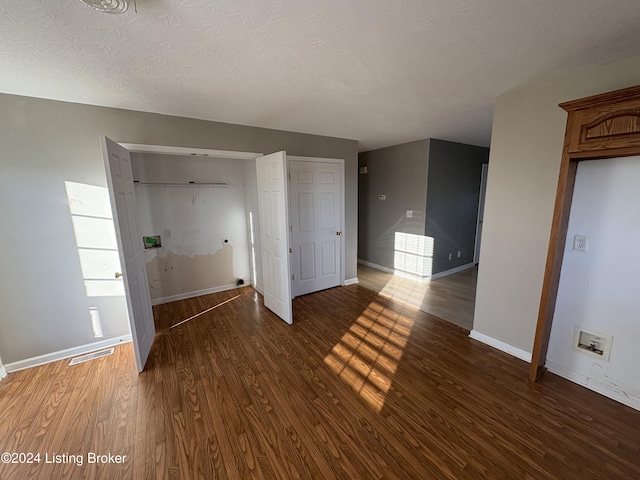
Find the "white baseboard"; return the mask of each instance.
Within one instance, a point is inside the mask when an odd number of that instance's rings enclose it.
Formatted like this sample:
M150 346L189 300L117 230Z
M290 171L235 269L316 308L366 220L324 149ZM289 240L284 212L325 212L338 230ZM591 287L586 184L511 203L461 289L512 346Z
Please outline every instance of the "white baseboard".
M128 335L116 337L55 352L6 364L4 368L10 373L25 369L34 367L61 360L89 353L98 350L133 341L129 333Z
M547 360L545 365L550 372L582 386L614 400L639 411L640 409L640 397L625 391L617 386L610 385L583 374L576 372L561 365Z
M531 364L531 353L525 351L476 331L477 330L472 330L468 336L485 344L502 351Z
M457 273L475 266L475 264L473 263L470 263L463 265L444 271L431 275L431 280L433 280Z
M0 380L4 379L7 375L7 372L5 367L3 366L1 367L0 368Z
M347 286L360 283L357 277L355 277L353 278L344 280L343 286Z
M395 270L391 268L386 267L370 262L364 260L358 259L357 262L359 264L382 271L388 273L394 274Z
M238 286L234 283L211 288L191 292L187 292L180 294L154 299L151 302L152 306L163 304L185 299L192 298L204 295L226 291L251 285L246 284Z

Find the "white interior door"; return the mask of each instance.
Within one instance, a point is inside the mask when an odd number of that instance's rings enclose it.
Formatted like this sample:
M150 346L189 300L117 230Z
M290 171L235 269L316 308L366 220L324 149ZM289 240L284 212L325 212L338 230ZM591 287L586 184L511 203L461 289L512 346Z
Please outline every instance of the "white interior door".
M142 238L139 234L132 171L129 150L103 136L101 141L113 215L124 284L133 343L138 371L142 372L152 346L155 335L155 330L146 271ZM121 274L114 272L117 278Z
M342 257L342 163L291 160L289 165L290 172L291 242L293 251L292 266L292 281L294 297L341 285Z
M289 324L293 324L288 229L288 221L286 167L286 152L277 152L256 159L261 247L263 271L263 286L265 306Z
M482 169L479 202L475 245L474 250L474 262L476 265L479 261L479 257L482 233L484 209L486 193L488 170L488 164L483 164Z

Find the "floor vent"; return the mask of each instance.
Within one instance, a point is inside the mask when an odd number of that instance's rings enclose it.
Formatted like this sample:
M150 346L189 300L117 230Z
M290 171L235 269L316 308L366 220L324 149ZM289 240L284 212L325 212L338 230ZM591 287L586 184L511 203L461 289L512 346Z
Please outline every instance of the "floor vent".
M103 350L97 351L92 353L77 357L73 358L69 364L70 365L74 365L92 360L113 354L114 352L114 347Z

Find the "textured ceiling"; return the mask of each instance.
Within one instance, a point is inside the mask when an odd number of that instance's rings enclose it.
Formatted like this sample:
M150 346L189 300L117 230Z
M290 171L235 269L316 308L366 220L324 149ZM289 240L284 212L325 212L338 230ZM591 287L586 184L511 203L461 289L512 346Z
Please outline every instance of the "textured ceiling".
M638 0L313 0L138 0L138 14L131 8L123 16L95 12L75 0L1 0L0 5L0 92L24 95L355 139L363 150L431 137L482 145L489 145L493 102L500 93L540 81L589 64L608 62L640 53Z

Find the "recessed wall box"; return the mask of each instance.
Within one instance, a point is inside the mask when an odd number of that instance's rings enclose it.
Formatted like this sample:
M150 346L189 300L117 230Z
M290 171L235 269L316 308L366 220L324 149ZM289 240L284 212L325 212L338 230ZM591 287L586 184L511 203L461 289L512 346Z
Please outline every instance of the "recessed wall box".
M574 348L582 352L601 359L605 361L609 360L610 353L613 337L609 335L602 334L586 330L579 326L576 326L574 330L574 335L573 344Z

